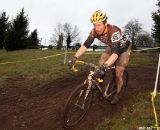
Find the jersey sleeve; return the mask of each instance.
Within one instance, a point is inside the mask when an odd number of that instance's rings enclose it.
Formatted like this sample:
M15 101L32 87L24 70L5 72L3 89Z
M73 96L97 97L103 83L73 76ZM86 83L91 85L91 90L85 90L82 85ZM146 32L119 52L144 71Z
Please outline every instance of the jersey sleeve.
M121 31L117 26L117 29L116 27L111 35L111 40L112 44L111 49L112 53L117 53L115 54L119 55L120 45L121 35Z
M92 30L89 35L87 39L86 40L83 45L87 48L89 48L94 41L95 37L95 35L94 30Z

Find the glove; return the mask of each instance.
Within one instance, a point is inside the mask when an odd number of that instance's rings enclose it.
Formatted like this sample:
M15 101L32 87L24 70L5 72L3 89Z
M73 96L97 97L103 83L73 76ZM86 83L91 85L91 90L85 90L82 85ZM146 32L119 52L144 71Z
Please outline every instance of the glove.
M107 64L101 64L103 65L99 65L99 69L102 71L104 71L104 72L108 70L108 68L109 68Z
M105 73L105 72L108 68L108 65L104 64L102 65L100 65L95 72L94 76L95 75L97 77L103 77Z
M76 62L77 58L77 57L74 56L71 60L68 61L68 66L72 68L72 66L74 66Z

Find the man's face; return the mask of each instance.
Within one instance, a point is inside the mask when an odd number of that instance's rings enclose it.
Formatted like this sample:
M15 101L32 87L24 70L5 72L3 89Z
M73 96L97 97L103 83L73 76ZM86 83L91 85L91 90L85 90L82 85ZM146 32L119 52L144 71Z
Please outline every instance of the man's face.
M106 27L104 23L103 22L99 22L94 24L94 28L96 32L98 35L102 35Z

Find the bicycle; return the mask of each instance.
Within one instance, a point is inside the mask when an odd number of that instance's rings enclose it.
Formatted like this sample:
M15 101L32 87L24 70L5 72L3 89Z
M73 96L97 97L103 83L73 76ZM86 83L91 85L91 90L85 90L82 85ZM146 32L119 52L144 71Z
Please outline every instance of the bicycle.
M72 127L78 124L84 117L88 111L91 106L92 102L93 94L95 91L96 90L98 90L104 99L107 99L107 101L111 101L113 97L116 92L115 81L115 67L111 67L107 69L112 72L112 76L109 81L104 88L102 87L103 79L101 79L97 77L94 75L98 67L98 66L95 65L91 63L89 63L82 61L76 61L76 65L77 63L86 65L90 67L90 70L87 79L81 84L76 87L76 88L70 95L65 106L64 115L64 126L67 127ZM123 77L123 83L120 94L123 95L125 91L128 81L128 73L125 69ZM73 65L72 70L75 72L79 71ZM106 71L105 74L107 74Z

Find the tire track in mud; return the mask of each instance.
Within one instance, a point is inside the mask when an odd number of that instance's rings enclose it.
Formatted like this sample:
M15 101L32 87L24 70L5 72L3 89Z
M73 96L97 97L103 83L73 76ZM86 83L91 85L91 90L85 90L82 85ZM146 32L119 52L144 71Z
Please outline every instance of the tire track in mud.
M68 97L75 86L81 83L86 77L86 73L82 73L84 74L72 75L69 77L62 77L62 78L47 84L43 85L34 86L30 86L30 79L20 76L15 77L6 79L0 88L0 130L66 130L63 126L63 113L64 107ZM106 117L112 118L115 114L119 114L123 108L128 106L135 102L133 95L142 91L149 90L153 90L156 73L156 69L150 68L140 68L133 67L128 69L129 75L129 81L126 93L119 103L116 105L111 105L105 101L101 101L95 97L93 103L89 112L82 122L74 128L69 130L81 130L83 129L88 130L92 130L100 123L105 120Z

